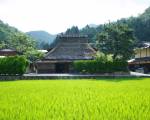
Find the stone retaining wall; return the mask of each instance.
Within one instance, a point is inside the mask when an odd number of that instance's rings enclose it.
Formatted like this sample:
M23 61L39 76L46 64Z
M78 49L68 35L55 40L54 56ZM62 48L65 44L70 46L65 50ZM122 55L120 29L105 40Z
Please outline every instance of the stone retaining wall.
M76 75L60 75L59 77L59 73L58 75L54 75L50 76L51 75L47 76L34 76L36 75L32 76L33 75L27 76L0 76L0 81L7 81L11 80L9 81L16 80L46 80L59 79L57 80L64 79L91 79L106 78L120 78L127 77L125 78L130 77L148 77L146 76L135 76L128 74L111 74L95 75L82 75L84 74L80 75L82 74Z

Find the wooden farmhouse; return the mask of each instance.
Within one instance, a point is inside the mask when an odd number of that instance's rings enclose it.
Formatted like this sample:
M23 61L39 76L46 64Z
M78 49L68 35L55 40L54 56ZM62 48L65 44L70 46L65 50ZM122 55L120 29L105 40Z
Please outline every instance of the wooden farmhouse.
M74 71L72 65L73 61L78 60L89 60L94 59L94 54L97 52L88 44L88 40L87 36L71 35L59 35L59 41L56 46L52 49L45 55L44 59L37 61L36 64L37 73L69 73Z
M144 73L149 73L150 71L150 43L144 43L142 46L136 49L135 50L135 58L131 60L128 62L129 64L130 69L134 71L136 71L136 69L141 68L143 68Z

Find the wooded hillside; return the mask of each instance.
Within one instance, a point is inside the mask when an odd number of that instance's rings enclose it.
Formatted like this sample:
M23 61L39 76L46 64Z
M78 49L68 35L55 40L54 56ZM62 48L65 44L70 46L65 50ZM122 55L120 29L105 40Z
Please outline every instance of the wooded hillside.
M9 26L10 25L3 23L1 20L0 23L0 49L6 48L10 48L18 51L19 52L25 52L34 48L35 48L35 41L24 33L20 31L13 27Z

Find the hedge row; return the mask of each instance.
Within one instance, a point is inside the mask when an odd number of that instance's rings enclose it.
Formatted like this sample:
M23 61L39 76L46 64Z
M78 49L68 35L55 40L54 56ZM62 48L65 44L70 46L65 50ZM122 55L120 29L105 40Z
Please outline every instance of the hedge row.
M128 66L127 62L123 61L106 61L106 62L95 60L79 60L81 61L76 61L74 62L74 66L75 70L81 73L107 73L122 72L128 72L128 67L126 66Z
M26 71L27 65L28 67L28 62L26 58L22 56L14 56L10 57L0 58L0 75L21 75L25 73Z

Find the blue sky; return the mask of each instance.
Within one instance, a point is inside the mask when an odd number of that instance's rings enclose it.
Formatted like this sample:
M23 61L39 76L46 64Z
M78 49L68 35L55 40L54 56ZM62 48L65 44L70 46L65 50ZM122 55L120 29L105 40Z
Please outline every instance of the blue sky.
M65 31L68 27L75 25L81 28L88 24L101 24L106 23L110 20L111 21L115 21L118 19L132 16L136 16L139 14L143 13L146 8L150 6L150 1L148 0L0 0L0 19L12 26L16 27L20 30L24 32L35 30L44 30L49 32L50 33L54 34Z

